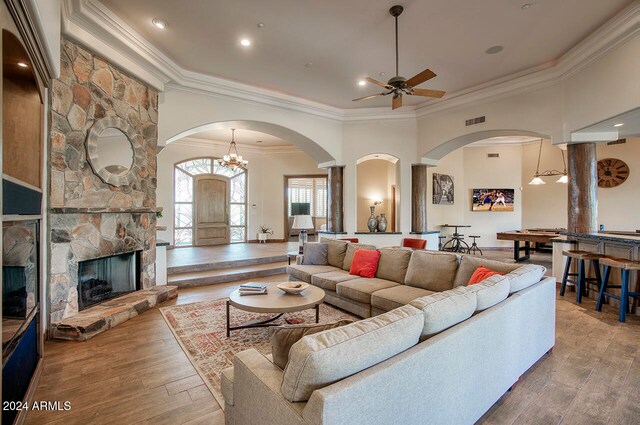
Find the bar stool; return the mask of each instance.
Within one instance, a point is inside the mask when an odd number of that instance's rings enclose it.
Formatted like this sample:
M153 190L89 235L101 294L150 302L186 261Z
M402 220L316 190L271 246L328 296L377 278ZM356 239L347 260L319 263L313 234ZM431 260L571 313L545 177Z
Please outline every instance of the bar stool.
M473 255L475 255L476 251L479 251L482 256L483 254L483 253L481 249L479 247L476 242L476 239L482 237L478 235L469 235L469 237L473 239L473 242L470 248L469 247L469 251L470 255L473 251Z
M439 235L438 237L439 241L438 248L439 251L442 251L443 243L443 241L448 237L445 235Z
M620 301L619 314L619 322L625 322L627 310L629 306L629 297L640 299L640 292L629 292L628 288L629 282L629 271L640 271L640 261L630 260L619 258L613 258L605 257L599 261L604 267L604 277L600 288L598 300L596 306L596 311L601 311L605 296L616 299ZM621 270L621 285L618 286L608 285L611 268L616 268ZM620 296L615 295L606 291L613 288L617 288L621 289Z
M572 283L576 285L576 302L581 303L583 295L586 295L586 287L587 283L596 283L599 287L602 281L599 264L599 260L605 256L587 251L573 250L568 251L563 251L563 256L567 256L560 292L560 296L564 296L567 282ZM591 261L595 272L596 278L587 278L585 270L585 261ZM570 273L569 271L573 259L578 260L578 273ZM577 276L576 280L569 279L570 276Z

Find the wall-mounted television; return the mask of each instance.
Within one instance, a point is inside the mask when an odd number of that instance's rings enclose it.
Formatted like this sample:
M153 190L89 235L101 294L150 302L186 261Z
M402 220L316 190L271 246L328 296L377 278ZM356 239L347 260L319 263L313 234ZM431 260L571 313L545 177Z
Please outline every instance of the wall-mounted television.
M504 212L514 212L514 205L515 189L472 189L472 211Z
M310 203L291 203L291 216L302 215L310 215Z

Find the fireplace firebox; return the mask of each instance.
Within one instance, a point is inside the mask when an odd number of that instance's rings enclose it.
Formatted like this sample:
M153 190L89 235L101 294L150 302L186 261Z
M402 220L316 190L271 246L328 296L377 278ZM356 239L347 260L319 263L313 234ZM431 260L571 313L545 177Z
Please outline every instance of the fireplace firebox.
M78 262L78 306L80 311L108 300L140 289L139 251Z

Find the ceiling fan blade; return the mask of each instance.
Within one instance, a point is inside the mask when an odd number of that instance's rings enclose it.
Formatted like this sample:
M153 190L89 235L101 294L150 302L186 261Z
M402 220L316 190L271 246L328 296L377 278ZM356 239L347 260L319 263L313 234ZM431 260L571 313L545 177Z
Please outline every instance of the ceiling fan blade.
M353 99L352 101L357 101L364 100L372 98L379 96L383 96L389 94L387 93L383 92L377 94L365 96L360 98Z
M402 106L402 95L400 94L398 95L394 95L394 96L392 100L392 110L394 110Z
M390 88L392 86L390 86L386 83L380 81L370 77L366 77L365 80L376 85L386 88Z
M445 95L446 91L425 89L413 88L411 94L414 95L430 97L441 98Z
M426 81L435 77L437 77L435 73L429 69L425 69L425 70L418 74L412 77L405 82L406 85L410 87L414 87Z

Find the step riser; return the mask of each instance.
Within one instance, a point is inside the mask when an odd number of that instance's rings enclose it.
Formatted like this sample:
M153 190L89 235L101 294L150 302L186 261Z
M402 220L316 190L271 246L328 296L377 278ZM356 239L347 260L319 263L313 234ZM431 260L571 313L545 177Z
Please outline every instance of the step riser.
M251 271L247 272L233 273L222 275L180 280L170 281L170 285L181 287L190 287L232 282L255 278L271 276L281 274L286 274L286 266L276 268L263 270Z
M266 257L238 260L233 260L220 262L199 264L182 266L168 267L167 272L169 276L176 274L194 272L208 271L222 269L246 267L256 265L275 263L287 261L288 259L287 255L282 255L280 256Z

